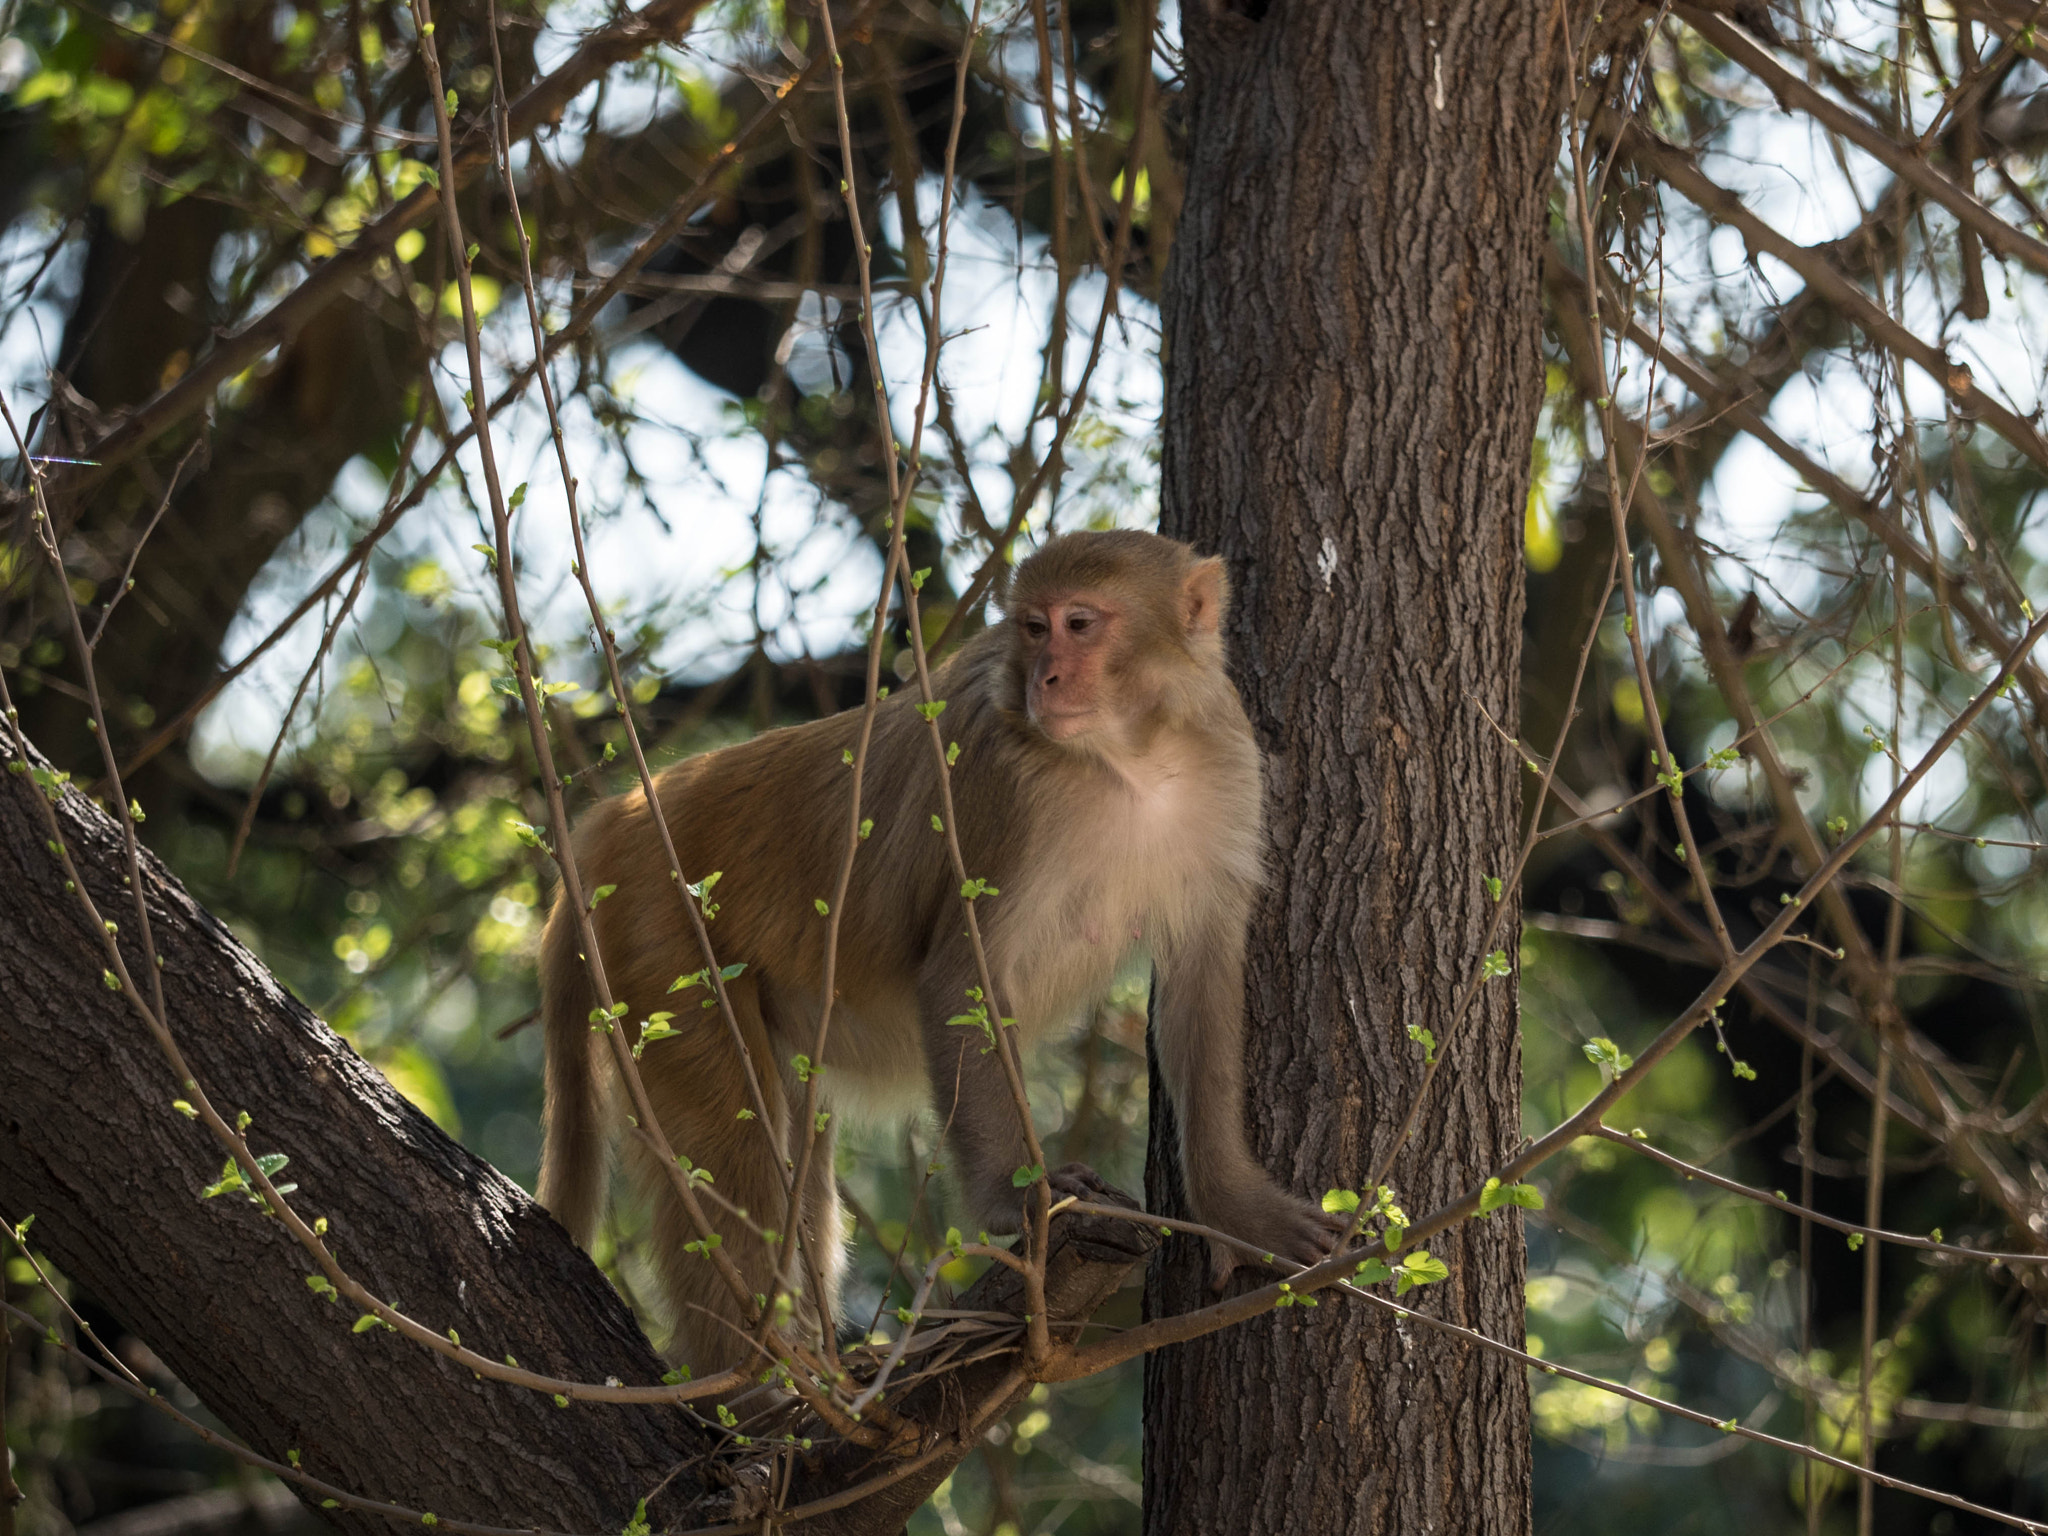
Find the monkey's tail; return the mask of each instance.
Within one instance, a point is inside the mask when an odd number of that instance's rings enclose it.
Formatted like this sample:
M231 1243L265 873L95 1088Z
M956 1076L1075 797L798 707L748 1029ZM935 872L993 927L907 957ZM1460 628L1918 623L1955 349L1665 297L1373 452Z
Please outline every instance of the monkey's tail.
M581 956L576 921L563 902L558 901L544 932L541 963L542 1018L545 1040L545 1137L537 1198L567 1229L577 1243L587 1248L595 1235L604 1204L610 1150L593 1042L597 1039L587 1020L595 1000Z

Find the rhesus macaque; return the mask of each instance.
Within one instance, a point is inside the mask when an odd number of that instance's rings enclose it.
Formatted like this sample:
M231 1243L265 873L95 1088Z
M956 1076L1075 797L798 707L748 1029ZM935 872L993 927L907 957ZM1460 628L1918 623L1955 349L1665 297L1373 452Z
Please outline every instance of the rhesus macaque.
M1330 1251L1340 1223L1281 1189L1249 1153L1243 1127L1243 960L1248 912L1264 863L1259 753L1223 662L1224 566L1182 544L1137 531L1056 537L1014 572L1001 621L967 642L932 678L945 736L961 747L952 785L966 872L998 889L976 904L1000 1009L1031 1038L1099 1000L1134 947L1149 949L1159 978L1153 1036L1180 1130L1182 1175L1196 1217L1270 1252L1308 1263ZM778 1157L798 1161L804 1092L792 1058L815 1050L827 924L814 903L831 895L848 840L849 750L858 742L858 709L682 761L659 776L655 788L688 881L720 872L710 937L720 965L745 964L729 991L774 1123L759 1125L729 1028L695 988L669 998L671 982L704 966L640 789L602 803L585 817L576 843L585 887L617 886L592 914L610 986L631 1025L666 1007L678 1037L650 1041L639 1068L672 1150L713 1174L716 1192L770 1230L788 1230ZM867 762L864 812L874 824L855 861L838 944L835 1003L821 1082L829 1105L863 1104L924 1080L947 1132L967 1230L1018 1231L1025 1196L1011 1176L1028 1161L1012 1091L982 1029L946 1023L967 1011L977 976L946 841L932 827L940 808L933 744L908 688L879 705ZM558 900L545 934L542 967L547 1053L547 1133L539 1197L583 1244L591 1239L603 1204L611 1124L609 1042L588 1022L594 1003L573 914ZM684 1250L694 1234L662 1170L637 1140L629 1156L654 1206L654 1251L677 1329L672 1353L698 1370L757 1366L729 1292L705 1257ZM834 1317L843 1255L828 1120L802 1201ZM767 1293L777 1255L726 1216L722 1245L754 1291ZM1212 1244L1212 1273L1220 1284L1237 1255Z

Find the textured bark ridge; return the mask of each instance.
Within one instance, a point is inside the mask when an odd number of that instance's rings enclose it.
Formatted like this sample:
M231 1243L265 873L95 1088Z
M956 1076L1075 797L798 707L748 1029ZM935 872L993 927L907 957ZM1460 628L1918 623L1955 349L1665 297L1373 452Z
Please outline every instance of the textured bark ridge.
M1521 542L1532 433L1541 398L1540 257L1562 67L1554 8L1494 0L1402 6L1280 0L1262 12L1198 0L1184 8L1190 133L1187 201L1166 282L1163 530L1226 556L1236 588L1230 638L1236 673L1267 759L1273 874L1255 925L1249 969L1248 1109L1257 1153L1298 1192L1357 1186L1385 1155L1424 1069L1408 1025L1432 1029L1448 1062L1390 1181L1411 1213L1470 1187L1519 1137L1520 1065L1514 981L1493 982L1458 1032L1448 1028L1454 993L1479 965L1491 906L1482 877L1507 873L1516 836L1519 764L1485 718L1514 729L1523 589ZM1512 1536L1529 1528L1528 1387L1518 1367L1333 1297L1155 1355L1147 1361L1145 1514L1151 1536L1203 1532L1457 1532ZM1511 1342L1522 1339L1523 1236L1512 1212L1464 1227L1431 1245L1453 1273L1416 1304ZM1147 1304L1153 1316L1184 1311L1205 1299L1200 1251L1176 1240L1153 1270ZM1169 1104L1154 1092L1150 1208L1179 1203Z
M161 1356L232 1429L275 1459L296 1447L307 1470L338 1485L452 1518L569 1531L618 1531L638 1498L706 1442L682 1415L653 1408L582 1405L558 1410L547 1396L483 1381L380 1328L353 1335L354 1310L319 1299L304 1284L313 1264L281 1228L240 1195L200 1201L225 1157L206 1130L170 1108L184 1092L128 1002L102 984L103 955L53 857L29 779L0 774L0 1213L10 1222L35 1214L34 1241ZM298 1209L328 1218L339 1259L379 1295L482 1352L573 1379L654 1383L665 1369L602 1274L519 1188L443 1134L292 996L151 858L144 872L172 1027L205 1089L225 1115L248 1109L254 1147L287 1154ZM73 792L58 807L66 840L103 915L118 923L132 973L143 974L116 823ZM669 1487L670 1508L687 1507L702 1490L687 1476ZM384 1533L388 1520L338 1514L337 1524Z

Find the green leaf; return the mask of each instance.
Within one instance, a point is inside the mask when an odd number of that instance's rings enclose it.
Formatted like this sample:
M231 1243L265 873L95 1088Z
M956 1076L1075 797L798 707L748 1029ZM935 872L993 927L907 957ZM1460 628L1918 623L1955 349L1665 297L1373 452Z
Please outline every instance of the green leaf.
M603 884L594 888L588 899L588 907L594 909L597 904L615 893L617 889L617 884Z
M1321 1201L1321 1207L1324 1212L1334 1214L1347 1214L1357 1211L1362 1201L1357 1192L1345 1189L1333 1188L1326 1192Z
M1433 1066L1436 1061L1437 1042L1431 1030L1413 1023L1406 1026L1407 1037L1423 1046L1425 1064Z
M1616 1076L1629 1070L1634 1064L1634 1058L1621 1050L1607 1037L1595 1037L1582 1044L1582 1051L1586 1058L1601 1069L1605 1076Z
M1504 949L1496 949L1483 958L1482 973L1485 979L1497 979L1510 975L1511 967Z
M1312 1296L1294 1293L1290 1284L1284 1281L1279 1283L1279 1289L1282 1293L1275 1303L1276 1308L1285 1308L1297 1305L1311 1307L1319 1305L1318 1300ZM1267 1262L1271 1262L1273 1256L1267 1255Z
M1493 901L1498 902L1502 897L1504 886L1501 877L1491 875L1483 876L1483 884L1489 896Z
M339 1294L327 1277L320 1274L313 1274L305 1276L305 1284L315 1294L333 1300L339 1300Z
M1419 1248L1405 1256L1396 1268L1396 1296L1403 1295L1409 1290L1448 1278L1449 1272L1448 1266Z
M947 700L933 700L915 706L918 713L928 721L934 721L947 709Z
M218 1180L201 1191L200 1199L208 1199L247 1189L247 1184L241 1169L232 1157L225 1162Z
M1485 1216L1505 1207L1514 1206L1535 1210L1545 1208L1542 1193L1532 1186L1523 1184L1503 1185L1498 1177L1490 1177L1480 1192L1478 1214Z
M829 904L822 898L814 898L814 908L819 916L828 916L830 909Z
M362 1334L379 1325L381 1321L374 1313L367 1312L360 1315L351 1328L352 1333Z
M1034 1183L1043 1176L1044 1170L1042 1163L1017 1168L1012 1175L1012 1185L1016 1188L1024 1188Z
M172 1108L179 1113L189 1119L198 1119L198 1111L189 1101L182 1099L173 1099Z
M1369 1285L1381 1283L1393 1278L1393 1271L1383 1258L1373 1257L1360 1262L1354 1272L1354 1283L1360 1285Z

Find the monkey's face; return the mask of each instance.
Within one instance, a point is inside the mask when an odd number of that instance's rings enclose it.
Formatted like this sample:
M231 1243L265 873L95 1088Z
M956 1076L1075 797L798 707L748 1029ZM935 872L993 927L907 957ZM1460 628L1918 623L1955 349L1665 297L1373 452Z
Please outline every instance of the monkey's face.
M1025 699L1028 718L1054 742L1068 742L1115 722L1123 712L1114 679L1126 614L1104 593L1085 591L1049 595L1024 603L1014 615L1019 632L1026 687Z

